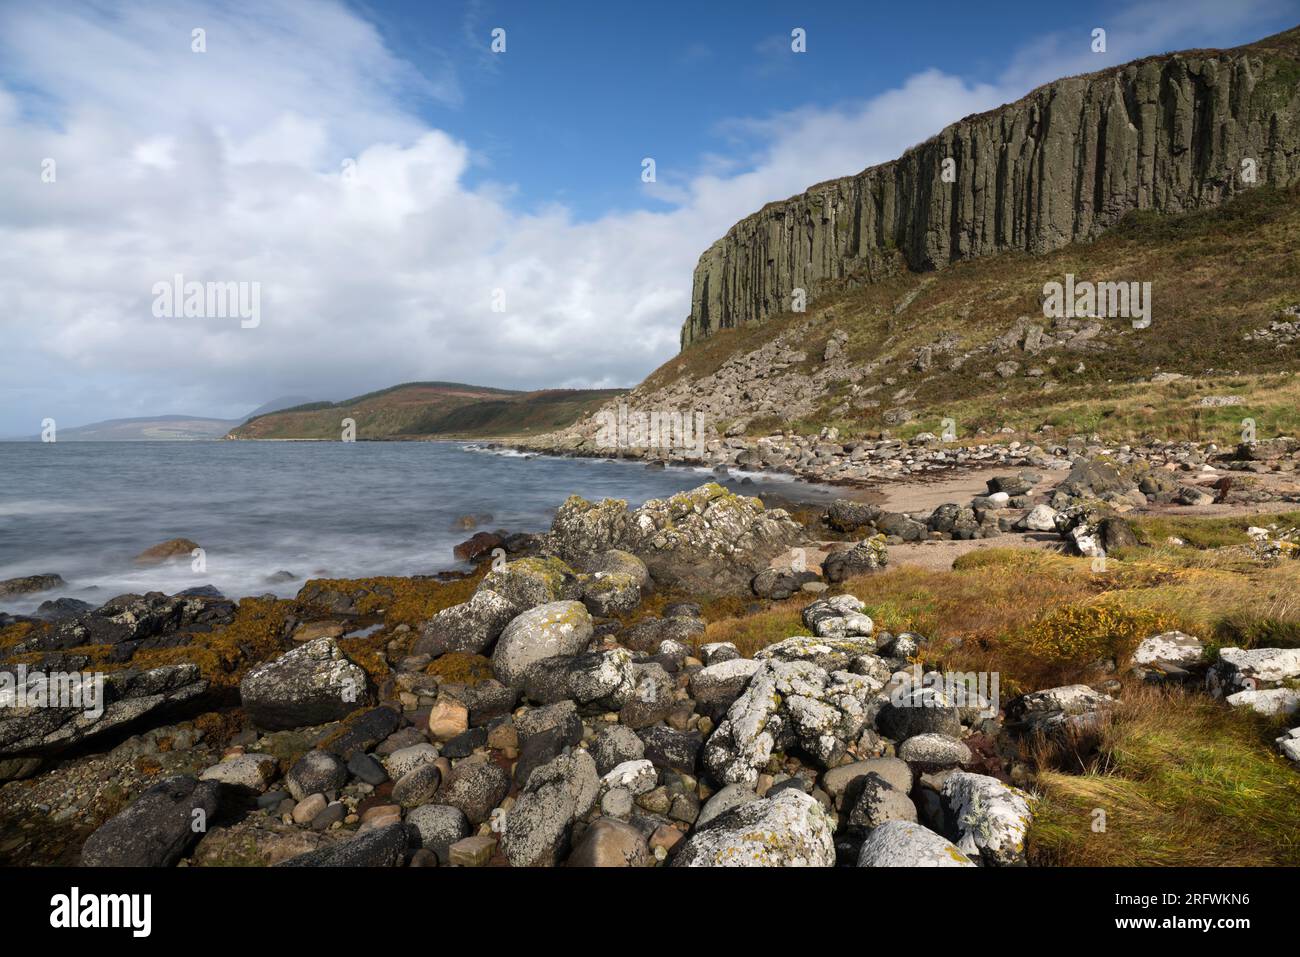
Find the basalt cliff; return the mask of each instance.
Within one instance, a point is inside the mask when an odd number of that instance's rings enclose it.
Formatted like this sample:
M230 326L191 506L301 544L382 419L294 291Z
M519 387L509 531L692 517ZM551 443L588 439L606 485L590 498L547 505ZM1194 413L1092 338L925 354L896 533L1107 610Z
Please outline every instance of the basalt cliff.
M691 310L680 335L683 348L726 328L764 321L791 310L799 289L810 303L829 292L876 282L905 270L930 271L958 261L1009 251L1042 253L1094 238L1135 209L1175 214L1215 206L1256 185L1284 186L1300 177L1300 32L1299 28L1236 49L1183 51L1052 82L1009 105L958 121L893 161L811 187L800 195L770 204L736 224L701 256L694 274Z

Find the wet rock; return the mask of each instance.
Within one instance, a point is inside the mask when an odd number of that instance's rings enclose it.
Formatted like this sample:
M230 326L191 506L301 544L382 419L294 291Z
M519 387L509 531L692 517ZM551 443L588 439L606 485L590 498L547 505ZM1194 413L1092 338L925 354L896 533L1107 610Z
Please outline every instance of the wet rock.
M240 684L241 704L255 726L267 730L289 729L319 724L345 717L366 704L367 680L365 672L346 658L333 639L321 638L292 649L269 663L251 669Z
M149 547L135 557L134 561L137 565L148 566L157 565L172 561L189 560L194 550L200 547L196 542L185 538L174 538Z
M10 597L35 593L66 587L66 583L60 575L51 573L19 577L0 581L0 597Z
M79 616L95 609L91 603L68 597L62 597L57 599L44 601L38 607L34 616L49 621L64 621ZM4 583L0 583L1 589Z

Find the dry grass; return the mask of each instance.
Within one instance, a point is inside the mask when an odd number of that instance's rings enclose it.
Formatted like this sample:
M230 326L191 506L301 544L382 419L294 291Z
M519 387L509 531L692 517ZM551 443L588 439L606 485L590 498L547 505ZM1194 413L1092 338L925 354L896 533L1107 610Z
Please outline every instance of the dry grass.
M1097 765L1081 775L1047 770L1037 775L1041 798L1029 839L1031 862L1042 864L1085 866L1247 866L1300 864L1300 774L1268 746L1278 729L1257 715L1231 711L1202 694L1135 685L1126 688L1112 722L1104 732ZM1094 830L1097 808L1105 812L1105 831Z

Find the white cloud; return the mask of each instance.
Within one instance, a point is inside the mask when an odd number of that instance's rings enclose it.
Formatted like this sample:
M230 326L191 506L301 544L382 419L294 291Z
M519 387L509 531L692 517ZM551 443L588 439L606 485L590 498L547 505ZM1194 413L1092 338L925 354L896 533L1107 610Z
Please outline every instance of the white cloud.
M867 101L737 122L740 155L702 160L699 175L655 191L669 209L614 214L580 223L563 206L519 213L509 184L468 187L475 146L427 125L401 105L412 91L452 104L462 97L453 72L439 67L430 81L386 50L373 27L336 3L305 4L263 3L255 22L219 5L124 3L109 16L97 6L28 5L0 8L0 63L24 81L22 98L0 85L0 196L0 338L8 361L0 433L31 432L46 414L68 424L114 415L180 412L235 415L279 393L337 397L404 380L433 378L525 387L632 384L675 352L696 257L738 218L814 183L884 161L956 119L1021 95L1051 67L1040 52L1017 59L998 83L973 83L930 69ZM255 330L231 320L155 319L150 312L152 285L180 273L192 280L261 282L262 322ZM190 29L207 29L207 54L189 52ZM57 183L39 182L44 157L57 159ZM505 290L507 312L491 311L495 289ZM1059 59L1060 39L1047 38L1048 60ZM1169 29L1183 39L1185 16ZM1141 42L1159 46L1159 29Z

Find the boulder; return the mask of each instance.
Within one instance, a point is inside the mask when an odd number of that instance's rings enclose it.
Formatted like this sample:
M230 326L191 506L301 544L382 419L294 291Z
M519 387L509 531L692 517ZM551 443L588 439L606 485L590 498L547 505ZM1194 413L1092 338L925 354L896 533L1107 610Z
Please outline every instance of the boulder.
M278 772L276 759L272 755L258 754L236 754L228 757L203 771L199 776L199 781L213 781L237 791L264 793Z
M503 684L516 688L524 687L530 668L542 660L560 655L575 655L585 650L594 633L591 617L584 605L575 601L558 601L545 603L524 612L512 620L502 632L492 656L494 674Z
M412 646L412 654L436 656L455 651L478 654L488 648L517 613L516 606L491 588L479 588L468 601L447 608L437 613L422 627L420 636Z
M673 867L831 867L835 865L834 824L816 800L798 789L785 789L772 799L759 799L741 804L719 815L695 831L682 845L673 861Z
M574 821L592 810L598 797L600 785L594 761L587 752L579 750L562 756L534 770L517 800L506 816L502 837L503 850L511 865L517 867L553 866L563 859L568 849L570 830Z
M48 573L19 577L0 581L0 597L4 598L35 593L66 587L66 583L59 574Z
M909 764L919 765L928 770L955 766L971 762L972 755L969 747L961 741L948 735L933 733L925 733L908 738L899 745L897 751L898 757Z
M870 637L875 629L872 619L864 613L865 604L852 595L840 595L829 598L816 600L805 607L801 615L802 622L818 637L842 639Z
M100 826L84 843L81 853L81 865L92 867L169 867L175 864L203 833L209 820L215 819L220 805L221 785L215 781L199 781L192 777L183 776L164 780L145 791L123 811Z
M632 612L641 601L641 586L637 579L631 575L623 573L598 573L585 581L581 587L580 598L592 614L602 618Z
M827 582L836 583L844 581L856 576L870 573L885 567L888 563L888 555L885 535L878 535L860 542L847 549L837 549L827 556L822 564L823 574ZM924 536L916 532L909 526L906 530L911 541L919 540ZM918 529L926 529L918 523L910 523Z
M483 578L478 587L479 592L490 590L499 594L514 610L516 615L537 606L576 597L579 582L574 570L562 561L554 557L542 558L528 557L509 562L491 571Z
M448 863L450 846L470 834L470 825L466 817L458 808L447 805L427 804L415 808L408 813L406 823L417 832L422 847L433 851L442 865Z
M607 726L597 733L589 748L597 766L598 773L603 776L625 762L636 761L644 756L645 746L640 737L630 728L620 723Z
M1266 689L1276 687L1284 682L1300 678L1300 648L1267 648L1245 649L1230 646L1220 649L1218 662L1211 668L1207 676L1207 685L1214 694L1225 695L1243 689Z
M917 821L917 810L906 791L896 788L876 773L868 773L858 782L857 795L852 805L847 822L850 827L862 830L869 830L889 821L901 821L913 822Z
M836 671L850 668L859 658L869 655L875 650L876 644L873 638L862 636L842 638L816 638L805 636L794 636L764 647L754 655L754 660L761 662L808 663L824 671Z
M137 565L146 566L157 565L173 561L187 560L191 558L193 551L201 547L195 542L185 538L174 538L149 547L135 557L134 561Z
M653 863L646 839L637 828L611 817L599 817L588 827L567 861L569 867L645 867Z
M946 777L940 789L940 795L948 830L957 835L957 846L965 855L989 865L1007 866L1025 863L1026 854L1025 839L1033 817L1029 795L993 777L956 770Z
M402 864L408 845L408 829L398 821L381 827L359 832L352 838L334 843L286 861L276 866L289 867L394 867Z
M487 820L491 813L505 798L510 789L510 777L506 771L494 763L484 760L466 759L457 765L437 793L435 803L452 806L461 811L472 825L478 825Z
M1285 688L1240 691L1227 696L1225 700L1232 708L1248 708L1258 713L1268 716L1282 715L1289 716L1300 712L1300 690Z
M754 673L745 692L734 702L704 747L703 761L710 774L721 784L738 783L754 785L760 768L766 764L774 751L783 751L797 745L825 766L830 766L844 754L849 744L855 741L869 720L871 699L881 687L870 678L843 671L828 673L809 661L764 661L760 669Z
M305 753L290 769L286 777L286 784L290 793L296 801L301 801L309 795L318 793L323 794L341 789L348 779L348 770L343 761L332 753L320 750L313 750Z
M782 509L767 510L759 499L739 496L714 482L661 500L651 500L630 512L625 501L609 500L594 504L574 495L560 507L543 547L546 552L574 561L612 547L630 552L642 559L655 579L671 586L710 591L747 587L754 576L768 566L771 558L803 541L803 528Z
M240 683L241 703L251 721L262 730L281 730L321 724L345 717L365 704L367 696L367 675L346 657L332 638L319 638L296 647L268 663L253 667Z
M973 867L977 865L956 846L941 836L917 823L894 819L882 824L871 831L861 845L857 861L858 867Z

